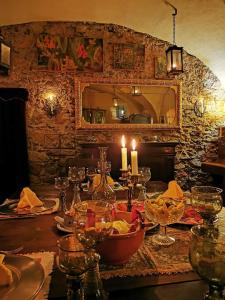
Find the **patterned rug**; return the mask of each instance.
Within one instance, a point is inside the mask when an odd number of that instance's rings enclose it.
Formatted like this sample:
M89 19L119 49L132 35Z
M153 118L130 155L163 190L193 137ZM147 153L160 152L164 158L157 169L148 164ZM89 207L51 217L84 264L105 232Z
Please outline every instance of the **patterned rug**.
M169 246L159 246L152 243L152 235L146 235L144 242L137 252L135 253L127 264L116 266L101 264L100 265L101 276L103 279L107 279L115 277L138 276L152 275L165 274L172 274L188 272L192 270L192 268L189 262L188 253L189 245L191 234L189 230L188 231L176 229L168 226L167 233L175 238L175 243Z

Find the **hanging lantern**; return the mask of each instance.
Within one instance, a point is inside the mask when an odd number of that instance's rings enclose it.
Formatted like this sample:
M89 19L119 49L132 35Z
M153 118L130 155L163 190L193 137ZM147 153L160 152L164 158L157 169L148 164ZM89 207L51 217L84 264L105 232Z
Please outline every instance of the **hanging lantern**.
M178 47L175 45L174 45L170 47L166 50L167 70L168 74L173 74L175 75L183 72L183 47Z
M166 51L167 71L168 74L171 74L176 75L183 72L183 47L180 47L176 46L175 39L175 18L177 14L177 9L171 4L167 1L165 1L166 4L170 6L174 9L174 13L172 14L173 18L173 45L169 47Z
M141 89L141 87L139 86L132 86L132 92L131 92L133 96L140 96L142 94Z

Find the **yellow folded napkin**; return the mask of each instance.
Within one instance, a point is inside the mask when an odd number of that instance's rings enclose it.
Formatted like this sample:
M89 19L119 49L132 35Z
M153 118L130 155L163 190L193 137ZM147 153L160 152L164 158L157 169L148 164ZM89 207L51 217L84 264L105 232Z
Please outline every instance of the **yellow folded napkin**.
M5 257L5 255L4 254L0 254L0 286L6 286L12 284L13 280L12 273L10 269L3 263L3 261Z
M158 197L161 198L166 197L176 199L182 199L184 196L184 194L181 188L175 180L171 181L170 181L168 185L168 189L161 195Z
M92 185L94 186L92 187L95 187L99 185L101 181L101 174L96 174L93 179ZM110 185L114 185L114 180L110 177L112 176L107 176L107 183Z
M31 207L42 206L43 204L43 202L39 200L36 194L28 187L24 187L22 191L21 190L20 198L19 202L17 206L18 209L22 209L27 207Z

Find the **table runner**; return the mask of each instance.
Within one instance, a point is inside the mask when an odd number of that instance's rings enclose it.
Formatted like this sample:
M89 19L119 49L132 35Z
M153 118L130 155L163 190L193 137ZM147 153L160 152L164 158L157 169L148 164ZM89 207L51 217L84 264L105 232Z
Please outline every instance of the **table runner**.
M184 273L192 271L192 268L189 262L189 245L191 237L190 227L183 225L175 224L171 226L167 226L167 233L172 235L176 239L175 243L169 246L162 246L154 245L151 240L155 230L150 231L145 237L144 242L137 252L135 253L127 264L116 266L102 264L100 265L101 277L104 279L109 279L114 277L139 276L153 275L166 274L171 274ZM218 224L223 225L225 224L225 210L224 206L220 213L218 214L219 218Z
M104 279L109 279L115 277L138 276L154 275L165 274L172 274L190 272L192 268L189 262L188 254L189 244L191 236L190 231L175 229L177 228L168 227L167 230L168 234L170 234L176 239L175 243L169 246L162 246L154 245L151 240L153 236L146 235L144 242L137 252L134 254L128 263L118 266L106 265L101 263L100 265L101 277Z

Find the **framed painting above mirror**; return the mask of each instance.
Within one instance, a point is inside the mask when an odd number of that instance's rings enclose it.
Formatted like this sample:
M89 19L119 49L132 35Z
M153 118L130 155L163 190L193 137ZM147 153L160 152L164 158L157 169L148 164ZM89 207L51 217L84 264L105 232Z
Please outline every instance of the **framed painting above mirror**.
M75 79L75 123L76 129L93 129L97 130L112 129L179 129L181 126L181 107L182 103L181 94L181 82L176 80L125 80L115 81L107 79L101 79L95 80L91 78Z

